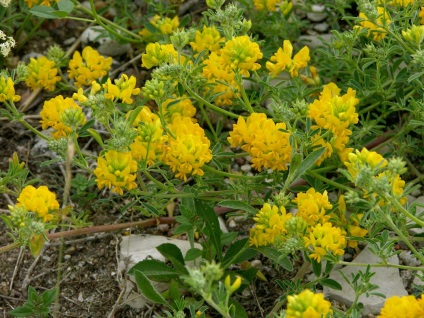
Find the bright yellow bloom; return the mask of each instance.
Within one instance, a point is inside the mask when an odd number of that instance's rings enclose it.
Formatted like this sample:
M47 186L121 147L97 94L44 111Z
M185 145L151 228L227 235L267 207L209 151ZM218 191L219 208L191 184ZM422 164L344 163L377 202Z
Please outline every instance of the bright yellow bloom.
M82 52L82 56L77 50L74 54L72 60L70 60L68 74L69 72L69 78L75 80L75 86L80 87L84 85L86 86L90 85L93 81L101 78L107 74L111 67L112 61L111 57L106 58L100 55L96 50L89 46L86 46Z
M18 95L15 95L14 83L12 79L9 77L0 76L0 102L10 101L11 102L19 101L22 98Z
M213 26L211 27L203 26L202 32L196 29L196 33L195 37L194 42L189 42L194 51L199 53L203 51L203 50L207 50L211 52L217 52L221 47L220 43L225 41L225 38L221 37L221 35L217 29Z
M398 0L384 1L384 0L381 2L391 5L396 5L400 6L405 7L411 4L411 5L414 4L414 0Z
M254 0L253 2L256 9L256 10L260 11L265 10L271 12L275 12L277 9L277 3L281 0Z
M137 162L133 160L131 152L119 152L114 150L110 150L102 157L98 157L97 163L97 167L94 171L95 176L98 178L96 180L99 190L107 186L111 191L123 195L123 189L130 190L136 188L137 184L134 182L136 178L135 172L137 171Z
M61 77L57 76L58 70L55 66L54 62L47 59L47 58L43 56L36 59L31 58L28 67L28 75L26 79L26 85L33 90L39 87L45 89L52 92L55 88L56 83L60 81Z
M79 101L81 103L83 103L87 101L88 99L84 94L84 90L80 87L77 92L73 94L72 98ZM92 85L89 95L93 95L97 93L101 88L100 84L95 81L94 81L90 84Z
M126 74L122 74L120 78L115 80L113 85L109 77L107 81L103 86L106 90L105 98L113 100L120 99L124 103L128 104L132 104L133 101L131 97L133 95L137 95L141 92L139 88L135 88L136 84L136 78L132 75L129 79Z
M179 20L178 16L176 16L172 19L171 19L167 17L162 18L158 15L155 15L150 21L151 24L159 30L162 34L167 35L171 34L176 30L178 29L179 24Z
M328 199L327 190L322 193L316 192L314 188L311 188L305 193L302 192L297 194L296 198L292 201L297 204L298 208L297 216L302 217L306 221L308 225L314 225L318 223L325 223L330 219L330 215L326 215L326 211L331 209L332 205Z
M204 131L199 125L192 122L191 118L187 117L176 117L168 127L173 136L168 136L168 142L165 147L165 151L162 159L164 163L170 166L173 172L177 172L175 176L186 181L188 174L201 176L204 175L202 168L204 164L212 160L212 153L210 149L210 141L205 135Z
M387 166L387 160L382 157L381 155L373 151L369 152L367 148L363 148L359 153L359 150L356 150L355 153L350 153L348 156L348 161L344 162L345 165L348 169L348 171L352 178L352 180L356 180L356 178L361 169L363 169L368 166L370 169L374 169L378 167L382 168Z
M309 233L309 237L305 236L304 238L305 246L311 248L312 253L308 256L311 258L317 260L317 262L321 262L321 258L329 253L336 255L344 255L344 249L346 246L345 232L337 227L333 227L331 223L327 222L328 223L320 224L320 223L312 227Z
M307 289L296 295L291 295L287 296L287 302L286 318L317 318L332 317L331 303L329 301L325 300L323 294L319 293L316 294L311 291Z
M317 127L327 129L337 136L350 135L351 131L347 128L352 124L356 124L358 121L358 116L355 107L360 101L355 97L356 91L349 88L345 95L340 96L340 90L335 83L330 83L325 85L320 95L319 99L315 100L310 106L308 116L317 123Z
M43 0L40 4L40 0L25 0L25 2L29 8L34 7L32 6L37 5L50 6L48 7L53 6L51 5L60 1L58 0Z
M258 44L254 42L252 42L248 36L244 35L245 36L239 36L227 41L221 51L221 55L225 63L230 66L233 70L237 70L243 75L248 77L250 75L249 71L253 71L257 70L262 66L256 62L263 57Z
M133 124L137 129L138 134L134 141L130 146L131 152L134 159L138 161L145 161L147 165L151 165L157 162L157 161L163 152L164 144L166 140L166 136L163 135L163 130L160 119L156 114L152 113L150 109L145 105L136 118Z
M407 31L402 30L402 37L407 41L411 42L416 45L419 46L424 39L424 27L423 25L417 26L418 25L413 25L411 28L406 30Z
M270 61L266 62L266 67L270 72L270 74L274 77L278 76L282 71L288 71L292 77L298 76L298 70L307 66L310 59L309 52L309 47L305 46L292 58L293 50L293 46L289 40L284 40L283 44L283 48L279 48L275 54L270 58Z
M263 168L277 170L286 170L291 157L291 148L289 140L290 134L284 131L287 126L283 123L277 123L276 125L272 119L267 119L266 115L262 113L252 113L245 122L244 117L239 117L237 124L233 124L233 130L227 139L232 147L236 147L240 146L252 156L252 166L260 172Z
M420 10L419 14L420 20L420 24L424 24L424 7L421 7Z
M158 66L165 63L174 63L177 61L178 53L172 44L164 44L162 45L156 42L157 43L149 43L146 48L146 53L142 54L142 66L149 69L155 66Z
M388 171L384 171L374 178L377 180L380 179L387 180L387 176L389 179L389 184L391 188L391 192L390 192L395 198L399 200L402 205L406 204L407 200L407 197L403 196L404 192L405 181L401 179L401 177L397 174L393 175ZM385 205L384 200L380 200L378 205L382 206Z
M168 99L163 102L161 106L162 110L162 114L163 114L165 119L168 123L172 123L176 117L186 117L193 118L196 113L196 109L193 105L190 99L185 96L182 96L181 99Z
M424 297L423 295L418 299L411 295L399 297L400 296L393 296L386 300L384 305L378 318L419 318L424 317Z
M369 21L369 20L365 13L360 12L358 17L364 19L360 24L359 28L364 28L368 29L367 37L371 37L376 41L380 41L385 37L387 33L383 27L387 28L391 21L389 16L383 7L376 7L379 15L377 19L376 23Z
M268 203L265 203L260 211L256 215L253 219L256 223L254 227L250 229L249 245L258 247L259 246L263 246L270 245L274 244L274 242L279 240L283 234L287 232L285 225L286 221L292 217L292 214L286 212L285 207L282 206L279 208L275 205L271 207Z
M41 186L37 188L30 185L25 187L21 192L17 200L19 202L15 205L18 207L23 206L28 212L32 212L36 214L46 222L52 220L54 216L54 212L59 209L59 204L56 198L56 194L52 192L45 186Z
M224 285L228 293L231 294L235 292L236 290L240 288L242 282L242 278L241 277L237 275L235 280L234 283L231 284L231 276L229 275L227 275L224 282Z
M40 113L42 129L46 129L51 126L54 130L52 134L53 138L57 139L68 136L71 131L72 133L72 128L64 124L61 120L61 116L66 110L73 109L77 110L82 111L81 107L75 103L73 99L68 97L64 99L62 95L61 95L44 102L43 109ZM81 123L81 124L85 124L85 115ZM81 111L82 117L83 115Z

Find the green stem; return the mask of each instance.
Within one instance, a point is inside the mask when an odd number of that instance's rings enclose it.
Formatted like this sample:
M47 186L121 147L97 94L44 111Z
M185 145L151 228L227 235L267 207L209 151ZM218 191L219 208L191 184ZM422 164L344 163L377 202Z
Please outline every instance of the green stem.
M216 169L206 165L205 165L201 168L204 170L218 175L223 177L236 178L250 179L254 179L257 177L253 176L248 176L239 174L235 174L222 171Z
M213 125L211 123L202 103L199 103L199 107L203 116L203 117L212 133L216 142L219 142L219 139Z
M250 102L248 98L245 90L243 85L241 81L238 83L242 98L247 109L250 114L254 113L254 111Z
M418 267L402 265L397 264L383 263L367 264L369 263L357 263L351 262L339 261L335 264L338 264L348 266L355 266L368 267L366 266L375 267L384 267L389 268L387 267L394 268L410 270L419 271L424 271L424 267Z
M45 140L50 140L50 138L37 130L33 127L27 122L22 118L20 119L18 119L17 122L18 122L35 134L39 137Z
M10 251L16 248L21 246L22 244L19 242L15 242L11 244L3 247L0 247L0 254Z
M421 220L412 214L402 206L398 200L394 198L389 194L388 194L384 197L388 197L390 201L391 204L393 205L407 217L422 227L424 227L424 221Z
M175 197L175 194L178 194L178 191L174 189L172 189L166 186L157 180L156 180L146 169L142 171L147 177L150 181L151 181L159 188L166 191L171 192Z
M314 171L313 170L309 170L307 173L313 177L314 177L322 181L339 189L341 189L347 191L353 191L355 190L351 188L347 186L346 186L322 176Z
M192 90L190 89L186 83L181 83L186 91L195 99L200 103L204 104L205 105L216 112L227 116L231 118L233 118L237 119L241 116L225 110L212 104L204 99Z

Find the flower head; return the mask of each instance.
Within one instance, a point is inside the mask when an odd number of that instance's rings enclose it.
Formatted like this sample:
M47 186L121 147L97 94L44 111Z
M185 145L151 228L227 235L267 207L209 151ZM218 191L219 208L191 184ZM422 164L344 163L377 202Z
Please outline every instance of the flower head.
M128 104L132 104L133 101L131 97L133 95L137 95L141 92L139 88L135 88L136 84L136 78L132 75L129 79L126 74L122 74L120 78L115 80L113 85L109 77L107 81L104 85L103 83L103 88L105 88L107 92L106 91L105 98L113 100L120 99L124 103Z
M167 35L172 34L178 28L179 24L179 20L178 16L176 16L172 19L167 17L162 18L158 15L155 15L150 21L151 24L159 30L162 34Z
M283 44L283 48L279 48L275 54L270 58L270 61L266 62L266 66L272 76L275 77L279 75L282 71L288 71L292 77L298 76L298 70L307 66L310 59L309 52L309 47L305 46L297 53L296 53L292 59L293 50L293 46L289 40L284 40Z
M60 1L58 0L42 0L40 4L40 1L38 0L25 0L26 3L29 8L33 7L35 5L41 5L50 7L53 3L56 3Z
M45 102L43 106L43 110L40 112L42 129L47 129L48 127L52 127L54 131L51 135L56 139L68 136L73 130L72 128L64 123L61 118L66 111L72 109L77 110L81 119L79 120L80 124L85 124L85 116L83 115L81 107L75 103L73 99L68 97L64 99L62 95L60 95Z
M315 188L311 188L305 193L298 193L296 198L292 201L297 204L298 208L297 216L302 217L306 221L308 225L313 225L319 223L323 223L328 221L330 217L329 215L326 215L326 211L331 210L332 206L328 199L327 190L322 193L316 192Z
M418 299L411 295L399 297L400 296L393 296L387 299L384 305L378 318L413 318L424 317L424 297L423 295Z
M204 131L199 125L192 122L191 118L187 117L176 117L171 124L168 125L169 130L172 132L172 136L168 136L168 142L165 147L165 151L162 159L164 163L170 166L172 171L176 172L176 177L187 180L187 174L203 176L204 173L202 169L203 165L212 159L212 153L210 149L210 141L205 135Z
M348 155L348 160L344 163L347 168L350 175L353 181L356 180L359 173L366 168L373 170L377 168L382 168L387 166L387 160L382 157L378 152L370 151L363 147L361 151L355 149L355 152Z
M91 84L95 80L101 78L107 74L111 67L112 61L111 57L106 58L100 55L96 50L89 46L86 46L83 50L81 55L77 50L74 54L72 60L70 60L68 73L70 78L75 80L75 84L78 88L83 86L87 86Z
M19 101L21 98L19 95L15 95L14 83L13 81L10 77L0 76L0 102L10 101L11 102Z
M56 194L52 192L45 186L41 186L37 188L30 185L25 187L21 192L17 200L19 202L15 205L18 207L24 207L26 211L35 213L38 217L42 218L44 222L52 220L54 216L54 212L59 209L59 204L56 198Z
M311 291L307 289L297 295L291 295L287 297L288 303L287 305L286 318L316 318L327 317L332 315L331 305L329 301L325 300L323 294L318 293L316 294Z
M137 162L133 158L131 152L120 152L113 150L109 150L103 157L99 157L97 161L97 168L93 171L97 178L96 181L99 189L106 187L113 190L111 191L123 195L123 189L130 190L136 188L137 184L135 183L136 175L134 174L137 170Z
M146 53L142 54L142 66L148 69L152 68L152 67L167 63L173 63L177 61L178 52L177 52L172 44L161 44L157 43L149 43L146 48Z
M180 99L168 99L163 102L161 106L164 117L167 122L172 123L176 117L186 117L193 118L196 113L196 109L193 105L190 99L184 96Z
M281 0L254 0L253 3L256 9L256 10L261 11L265 10L271 12L275 12L277 9L277 3Z
M199 53L205 50L212 52L218 51L221 47L220 43L225 41L225 38L221 37L221 35L217 29L213 26L211 27L203 26L203 31L196 30L196 34L195 37L194 42L189 42L194 51Z
M234 70L238 70L242 75L246 76L250 76L249 71L253 71L258 70L261 66L256 62L262 58L263 56L258 44L254 42L252 42L248 36L244 35L245 36L239 36L227 41L221 51L221 55L224 62L228 65Z
M379 6L377 9L378 16L376 20L371 19L368 13L359 12L359 18L363 18L363 21L359 23L359 28L364 28L368 30L367 36L372 38L376 41L380 41L386 36L386 32L384 28L390 24L390 18L384 7Z
M58 70L55 66L55 62L48 60L45 56L35 59L31 58L27 69L28 73L26 80L26 85L32 89L43 88L49 91L54 91L56 83L60 81L61 77L57 76Z
M9 55L10 51L15 45L16 43L13 37L7 36L6 35L3 31L0 30L0 39L2 43L0 43L0 53L5 57L7 57ZM5 3L1 3L5 7L9 6L8 5L8 2L7 5Z

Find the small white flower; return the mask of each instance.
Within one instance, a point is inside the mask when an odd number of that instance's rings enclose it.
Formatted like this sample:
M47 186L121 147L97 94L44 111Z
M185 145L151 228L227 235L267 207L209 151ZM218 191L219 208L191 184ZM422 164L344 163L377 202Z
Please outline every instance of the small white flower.
M0 0L0 4L5 7L8 7L11 1L12 0Z
M14 47L16 43L14 39L11 37L7 37L5 33L4 32L0 30L0 40L5 41L2 43L0 43L0 53L5 57L9 55L11 48L13 48ZM0 4L1 2L3 4L2 0L0 0Z

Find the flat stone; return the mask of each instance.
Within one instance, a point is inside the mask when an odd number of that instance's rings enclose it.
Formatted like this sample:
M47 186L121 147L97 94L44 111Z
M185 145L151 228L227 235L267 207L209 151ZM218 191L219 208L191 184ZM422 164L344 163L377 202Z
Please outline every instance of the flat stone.
M386 296L386 298L370 295L367 299L366 295L361 295L359 300L364 306L362 313L363 317L370 314L378 314L383 306L386 300L392 296L404 296L408 295L401 278L398 269L394 268L379 267L377 268L371 268L371 271L375 272L375 275L371 277L370 282L380 287L374 291L382 294ZM339 271L333 271L330 276L330 278L335 280L342 285L342 290L338 291L324 286L324 294L330 299L344 303L347 307L351 306L355 298L355 294L353 290L343 278ZM366 247L354 260L351 264L358 263L363 263L372 264L381 263L381 259L376 256ZM352 279L352 272L355 276L360 271L365 272L366 268L363 266L353 266L346 266L341 270L345 274L347 278ZM398 265L400 260L396 254L388 259L388 263Z
M165 262L166 260L164 256L155 248L164 243L171 243L177 245L184 256L191 247L189 241L169 238L158 235L131 235L123 237L120 246L120 258L118 264L118 269L120 272L127 271L137 263L146 259L153 259ZM142 295L138 291L134 281L134 277L126 274L121 284L125 290L123 297L123 302L134 308L144 308L149 301ZM164 291L168 288L168 284L151 281L152 285L160 292ZM202 249L201 244L195 243L196 248Z
M323 5L312 5L312 12L307 12L306 15L309 20L315 22L320 22L326 19L328 15L325 11L325 6Z
M330 43L333 36L332 34L323 34L319 35L303 35L299 37L299 44L305 45L309 47L311 49L315 49L319 47L324 47L325 45Z
M323 33L327 32L329 28L329 24L325 22L321 22L323 23L319 23L313 26L313 29L318 32Z

